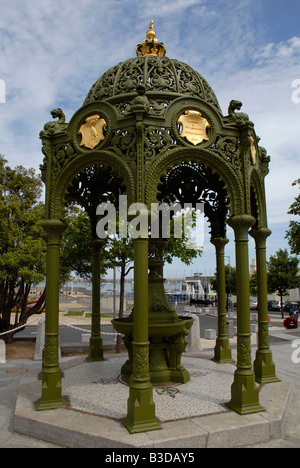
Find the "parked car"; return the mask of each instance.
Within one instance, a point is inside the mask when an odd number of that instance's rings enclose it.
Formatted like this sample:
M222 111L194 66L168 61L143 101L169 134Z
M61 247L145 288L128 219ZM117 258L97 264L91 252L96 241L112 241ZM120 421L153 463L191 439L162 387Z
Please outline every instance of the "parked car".
M272 311L272 305L274 301L268 301L268 311Z
M295 301L290 301L286 302L284 307L284 311L289 312L291 308L294 309L299 309L299 303Z
M250 310L257 310L258 308L258 302L256 301L251 301L250 304Z
M294 315L298 321L299 315L299 308L298 303L296 306L292 305L289 310L289 314L290 316Z
M208 306L206 305L211 305L213 304L211 300L207 299L208 300L200 299L192 299L191 297L190 301L190 305L203 305Z
M280 311L281 309L281 305L280 301L273 301L272 305L271 306L271 310L276 311ZM286 303L282 302L282 306L284 309L285 304Z

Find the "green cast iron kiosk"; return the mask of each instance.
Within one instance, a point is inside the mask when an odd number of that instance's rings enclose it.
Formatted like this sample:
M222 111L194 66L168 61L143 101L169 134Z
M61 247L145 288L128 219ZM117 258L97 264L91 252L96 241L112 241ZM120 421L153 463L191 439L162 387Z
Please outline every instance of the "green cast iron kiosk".
M104 201L109 201L118 207L119 195L127 195L128 204L141 203L150 209L152 203L202 203L211 229L211 243L215 246L218 290L218 335L215 346L214 360L219 363L233 362L226 330L225 278L224 260L227 223L235 233L237 284L237 365L231 390L230 408L242 415L262 411L256 382L263 383L278 381L269 345L267 300L266 239L271 234L267 222L264 182L270 159L255 133L254 125L246 114L240 112L242 103L231 100L227 115L223 116L216 96L205 79L188 65L167 57L165 45L157 41L152 21L146 39L136 47L137 56L114 66L102 75L91 88L82 106L66 124L62 109L52 110L52 117L59 119L47 123L40 135L44 160L41 170L46 189L46 218L44 224L47 254L46 327L42 374L42 393L37 405L38 410L65 407L61 384L61 372L58 359L60 242L65 229L64 210L66 205L76 202L86 210L92 226L93 284L92 336L90 342L89 361L104 360L100 323L100 261L105 242L97 237L97 206ZM134 240L134 311L129 320L114 323L122 331L129 353L129 359L124 371L130 375L128 410L124 424L131 433L159 429L152 394L152 382L171 378L185 383L189 378L180 361L191 320L181 320L166 299L163 286L163 238L152 240L145 234ZM251 360L248 243L250 234L255 240L257 259L258 293L258 345L254 365Z

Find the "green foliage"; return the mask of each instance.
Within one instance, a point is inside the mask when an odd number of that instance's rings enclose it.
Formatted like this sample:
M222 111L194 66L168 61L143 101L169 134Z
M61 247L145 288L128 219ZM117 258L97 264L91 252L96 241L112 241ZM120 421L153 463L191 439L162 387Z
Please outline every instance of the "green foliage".
M67 211L65 217L67 224L67 229L64 231L61 244L60 284L62 284L68 281L72 272L80 277L89 280L91 279L92 271L92 251L90 246L91 236L91 227L89 219L86 213L77 206L71 205Z
M168 263L173 263L174 258L178 258L186 265L190 265L197 257L201 257L203 250L199 247L191 248L190 241L193 237L194 230L196 227L196 214L195 210L192 210L188 212L183 212L177 215L177 217L181 218L182 228L182 237L178 238L174 236L174 218L171 219L170 228L170 238L166 240L166 246L164 250L164 261Z
M91 279L91 254L90 241L92 237L92 230L89 218L85 211L76 205L71 205L67 211L65 217L68 226L63 235L61 247L61 282L67 281L71 273L73 272L82 278ZM106 245L102 252L101 264L103 276L108 269L116 267L122 269L121 274L126 276L134 257L134 249L132 237L122 238L115 236L107 237L106 241ZM178 258L187 265L202 254L202 249L187 249L189 240L191 237L191 231L195 225L194 214L190 223L185 223L186 230L183 234L182 238L174 238L173 221L171 219L171 227L170 238L166 240L166 244L164 252L164 261L171 264L175 257ZM117 221L116 232L119 231L118 219Z
M15 326L22 325L37 308L28 311L26 305L32 284L40 282L44 278L46 259L46 247L42 237L42 229L41 225L44 215L44 207L40 200L42 189L42 182L33 169L26 169L20 165L14 169L10 168L4 158L0 155L0 330L7 331L14 327L10 324L11 310L15 307L21 310L20 316L17 312L15 319ZM41 307L44 301L41 300Z
M299 287L300 283L300 279L298 275L298 268L299 260L295 257L290 256L287 249L284 250L280 249L274 256L270 256L269 262L267 263L268 269L268 289L269 293L277 292L281 299L281 304L284 296L288 294L288 290L294 288Z
M225 267L225 281L226 287L225 285L226 293L227 294L231 294L236 295L237 291L237 285L236 287L237 280L236 269L227 265Z
M231 294L235 295L236 293L236 269L228 265L225 265L225 287L226 293L227 295ZM217 272L216 274L216 278L211 280L211 284L214 291L217 291Z
M300 221L292 220L290 222L286 237L288 240L291 251L292 254L299 255L300 253ZM295 202L291 206L288 212L288 214L300 217L300 192L299 195L295 198ZM293 182L292 186L300 185L300 179Z
M105 255L108 269L115 267L123 269L125 276L129 273L126 269L133 260L134 256L134 249L133 240L130 238L120 238L117 236L108 239L107 244L105 250Z
M84 314L84 312L80 311L69 311L65 314L63 315L67 316L78 317L82 317Z
M257 297L258 292L257 289L257 272L255 271L250 277L250 293L252 296Z

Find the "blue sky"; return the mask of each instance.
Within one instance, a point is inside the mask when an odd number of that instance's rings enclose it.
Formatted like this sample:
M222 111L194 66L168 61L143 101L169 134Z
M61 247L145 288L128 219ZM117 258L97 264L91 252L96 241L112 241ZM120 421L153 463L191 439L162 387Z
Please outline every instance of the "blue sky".
M38 169L42 159L39 133L45 122L51 120L50 111L61 106L69 120L83 102L91 86L108 68L135 55L135 44L143 40L151 18L159 40L165 42L168 56L189 64L207 79L217 95L224 115L232 98L243 101L242 111L249 115L261 140L260 144L265 147L271 157L270 172L266 180L269 226L273 233L268 242L268 256L288 244L284 238L290 217L286 212L299 191L290 185L300 174L299 142L300 104L292 101L292 83L300 78L300 0L173 0L150 2L134 0L0 0L0 80L4 80L6 87L6 103L0 103L0 151L13 167L18 164ZM175 261L173 268L167 265L166 272L178 276L184 271L187 275L199 270L211 275L215 269L213 250L207 233L205 240L205 254L192 267L186 267ZM226 252L234 265L234 243L230 242ZM254 257L253 241L250 241L250 259ZM232 233L229 228L228 235L232 241Z

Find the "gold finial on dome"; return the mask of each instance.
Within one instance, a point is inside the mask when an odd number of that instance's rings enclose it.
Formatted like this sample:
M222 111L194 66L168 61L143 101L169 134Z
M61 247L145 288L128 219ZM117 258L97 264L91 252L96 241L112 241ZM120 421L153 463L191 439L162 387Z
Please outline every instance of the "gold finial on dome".
M150 40L156 39L156 32L153 28L154 22L152 19L150 22L149 29L146 34L147 39Z
M165 56L166 54L166 47L164 43L159 43L156 37L156 32L153 28L153 20L151 20L150 24L149 29L146 34L147 39L143 40L141 44L137 44L136 49L137 56Z

